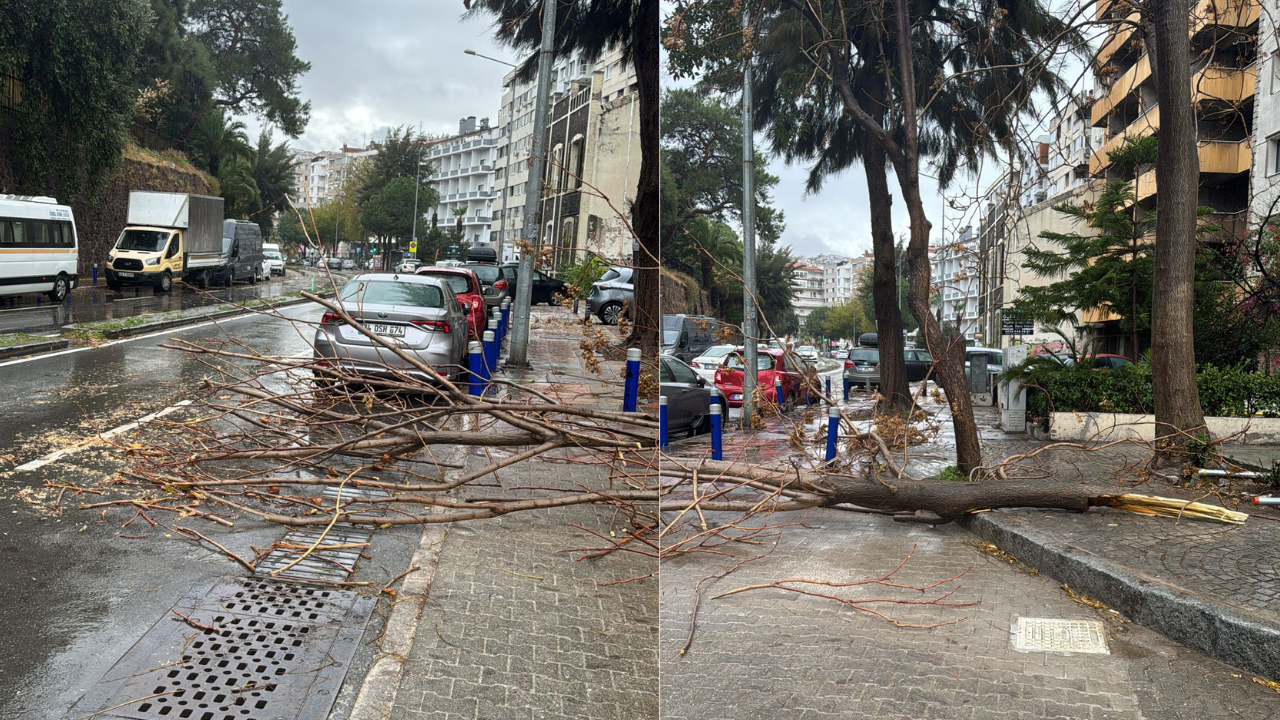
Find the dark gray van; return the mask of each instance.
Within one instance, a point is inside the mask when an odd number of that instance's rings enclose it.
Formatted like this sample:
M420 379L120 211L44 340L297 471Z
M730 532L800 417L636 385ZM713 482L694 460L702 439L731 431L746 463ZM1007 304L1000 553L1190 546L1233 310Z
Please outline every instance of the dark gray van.
M714 318L703 316L677 314L663 316L662 353L675 357L686 363L702 355L705 350L715 345L726 344L742 344L741 334L738 328L719 321Z
M222 280L227 286L237 281L257 282L262 274L263 261L262 236L260 227L257 223L228 219L223 222L223 252L224 268Z

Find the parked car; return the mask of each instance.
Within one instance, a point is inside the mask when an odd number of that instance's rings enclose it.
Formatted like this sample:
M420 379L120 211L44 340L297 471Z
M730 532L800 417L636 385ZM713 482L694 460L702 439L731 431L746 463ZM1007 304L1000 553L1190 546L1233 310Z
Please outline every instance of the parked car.
M660 394L667 399L668 437L689 436L711 431L710 414L711 396L707 381L696 373L690 366L671 356L660 356Z
M396 268L396 273L411 274L415 273L421 263L415 258L403 260Z
M531 305L546 304L556 307L560 302L557 296L563 297L567 290L567 285L562 281L535 269L531 291ZM509 279L512 293L519 282L518 263L504 263L501 267Z
M333 270L341 269L343 264L342 259L335 257L326 257L317 265Z
M849 356L849 350L843 349L836 349L829 352L832 359L843 360L847 359Z
M373 333L393 340L401 348L446 377L460 380L465 377L465 364L468 338L464 310L447 281L437 277L396 275L387 273L360 274L342 286L337 299L354 320ZM322 367L336 365L344 371L368 378L393 379L407 375L425 379L426 375L342 320L336 313L324 313L313 342L314 354Z
M687 362L701 355L709 348L729 340L734 342L741 340L740 333L737 329L711 317L679 314L663 315L662 328L661 351Z
M809 345L805 345L797 348L795 353L805 360L816 361L820 358L816 347Z
M425 266L417 269L416 275L439 278L448 284L467 313L469 334L473 339L480 340L488 323L488 311L484 299L480 282L473 270L466 268Z
M352 259L343 259L340 266L342 270L357 270L357 266L356 262Z
M714 382L716 370L720 368L726 357L736 349L734 345L715 345L704 350L701 355L692 359L688 364L699 376L710 382Z
M988 375L992 376L991 388L998 386L993 377L1003 371L1003 362L1002 351L997 348L972 347L966 348L965 365L964 363L966 378L970 377L971 371L971 360L973 355L986 353L988 355L987 364L987 369Z
M776 391L776 379L781 377L782 405L798 401L802 391L805 371L795 360L780 349L770 348L760 350L757 356L758 380L763 397L769 402L777 402ZM722 393L729 407L738 407L742 406L744 371L746 367L742 348L738 348L726 358L721 368L716 372L715 383Z
M632 316L631 307L634 301L633 269L628 267L611 267L600 279L593 284L586 300L587 311L589 315L596 315L604 325L616 325L619 317L625 315L629 320Z
M845 364L844 377L854 385L861 385L868 388L879 385L881 381L879 365L880 361L880 352L878 348L869 348L863 347L852 350ZM929 351L922 349L907 348L903 350L908 382L923 381L929 375L933 365L933 361Z
M500 266L495 264L475 262L467 262L459 266L470 269L476 274L481 283L486 304L491 307L499 306L505 298L511 295L514 290L513 278Z
M263 259L262 263L264 271L269 277L277 275L284 276L286 272L284 259L278 250L263 249L262 254Z

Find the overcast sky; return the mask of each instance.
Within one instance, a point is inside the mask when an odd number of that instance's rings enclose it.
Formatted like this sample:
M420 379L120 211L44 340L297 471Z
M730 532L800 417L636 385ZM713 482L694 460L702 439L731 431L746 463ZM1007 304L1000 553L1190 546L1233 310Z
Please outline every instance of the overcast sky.
M301 96L311 102L311 118L306 130L293 144L304 150L336 150L344 143L357 146L382 137L388 127L420 124L424 132L438 134L457 133L459 118L470 116L497 118L506 66L463 53L465 49L514 63L511 52L494 44L489 19L462 20L464 10L461 0L366 0L355 5L347 0L284 0L283 5L298 42L298 57L311 63L311 69L300 81ZM247 117L254 138L261 122Z

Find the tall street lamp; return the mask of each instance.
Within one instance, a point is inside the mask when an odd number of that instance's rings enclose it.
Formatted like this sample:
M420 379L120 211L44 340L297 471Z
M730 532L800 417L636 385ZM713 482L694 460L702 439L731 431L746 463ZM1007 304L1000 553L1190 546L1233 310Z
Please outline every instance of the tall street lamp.
M509 181L512 158L511 153L511 141L514 129L514 109L515 101L513 80L511 90L513 95L511 103L506 109L508 120L506 128L506 134L507 138L504 152L505 160L503 168L503 191L501 213L501 222L496 253L498 260L502 260L508 221L508 211L507 200L510 193ZM513 68L517 67L514 64L478 53L471 49L465 49L463 53L492 61Z

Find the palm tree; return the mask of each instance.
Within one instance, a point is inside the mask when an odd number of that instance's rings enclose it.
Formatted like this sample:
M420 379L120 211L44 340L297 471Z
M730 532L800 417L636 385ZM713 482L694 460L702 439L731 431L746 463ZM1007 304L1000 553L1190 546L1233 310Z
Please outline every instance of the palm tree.
M253 176L253 166L250 160L239 156L231 156L222 161L218 178L221 188L221 194L225 201L224 213L227 218L247 218L260 207L261 194Z
M252 175L259 192L260 200L258 207L254 209L254 218L262 227L264 236L270 235L274 225L276 211L286 209L282 204L285 196L293 188L292 165L295 156L287 142L272 146L272 134L270 130L263 130L259 136L256 149L253 154Z
M717 271L720 266L739 266L742 260L743 248L739 238L728 225L699 216L688 223L683 230L687 237L699 247L698 257L700 264L701 286L708 291L708 300L711 307L720 307L720 299L716 281Z
M216 109L205 114L197 126L190 142L192 158L196 163L215 176L221 177L221 165L231 158L251 159L254 153L247 136L246 127L243 122L228 117L222 109Z

